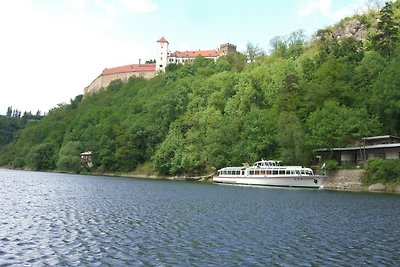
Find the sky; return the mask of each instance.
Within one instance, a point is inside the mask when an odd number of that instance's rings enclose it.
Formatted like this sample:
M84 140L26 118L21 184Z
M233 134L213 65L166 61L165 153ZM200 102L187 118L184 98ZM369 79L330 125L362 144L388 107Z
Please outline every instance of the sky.
M0 2L0 114L5 115L8 107L34 113L40 110L42 114L62 103L68 103L78 95L106 68L138 63L150 59L155 59L156 49L156 41L163 36L168 40L171 52L179 50L217 49L220 44L228 42L237 45L238 51L243 52L248 42L252 43L268 52L270 39L277 36L285 36L300 29L310 36L318 30L337 23L343 18L357 12L366 6L367 0L288 0L282 1L252 0L69 0L13 0Z

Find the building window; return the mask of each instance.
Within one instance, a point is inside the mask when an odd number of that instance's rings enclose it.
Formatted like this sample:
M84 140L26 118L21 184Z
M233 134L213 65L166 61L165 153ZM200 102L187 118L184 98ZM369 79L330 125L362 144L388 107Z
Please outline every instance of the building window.
M376 153L375 156L375 158L379 158L385 160L386 158L386 153Z
M164 66L162 64L158 66L161 68Z

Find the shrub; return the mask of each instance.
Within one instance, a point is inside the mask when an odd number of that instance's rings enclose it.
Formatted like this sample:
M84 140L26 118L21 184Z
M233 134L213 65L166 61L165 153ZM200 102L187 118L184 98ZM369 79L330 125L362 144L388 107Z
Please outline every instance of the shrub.
M55 145L50 143L46 143L42 144L34 145L28 155L29 163L30 167L34 170L50 170L54 169L55 165L54 154L55 149Z
M329 170L334 170L338 168L338 162L335 160L327 160L325 163L326 169Z
M368 162L365 171L361 179L365 184L369 185L375 183L384 183L382 184L391 183L400 183L400 160L396 159L387 160L377 159L373 159Z

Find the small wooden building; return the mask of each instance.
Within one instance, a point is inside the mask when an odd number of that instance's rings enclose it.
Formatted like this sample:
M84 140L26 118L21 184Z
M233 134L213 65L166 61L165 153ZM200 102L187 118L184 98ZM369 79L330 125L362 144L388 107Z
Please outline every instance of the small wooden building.
M93 152L91 151L85 151L87 152L82 152L80 155L81 161L81 165L86 168L89 168L93 166L92 159Z
M358 165L364 163L369 160L374 158L389 159L400 159L400 138L393 136L389 135L380 136L368 137L363 138L359 146L338 148L322 148L314 150L316 157L316 163L319 164L326 161L326 160L333 159L337 161L340 164L346 163Z

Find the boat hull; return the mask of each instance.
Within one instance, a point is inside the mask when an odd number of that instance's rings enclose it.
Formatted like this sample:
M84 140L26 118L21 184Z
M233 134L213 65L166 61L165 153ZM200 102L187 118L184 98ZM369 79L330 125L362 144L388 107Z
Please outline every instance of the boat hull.
M274 177L266 176L239 176L227 175L225 176L217 176L213 177L213 182L218 183L232 184L264 186L285 187L313 188L319 189L322 188L326 176L312 175L314 176L272 176Z

